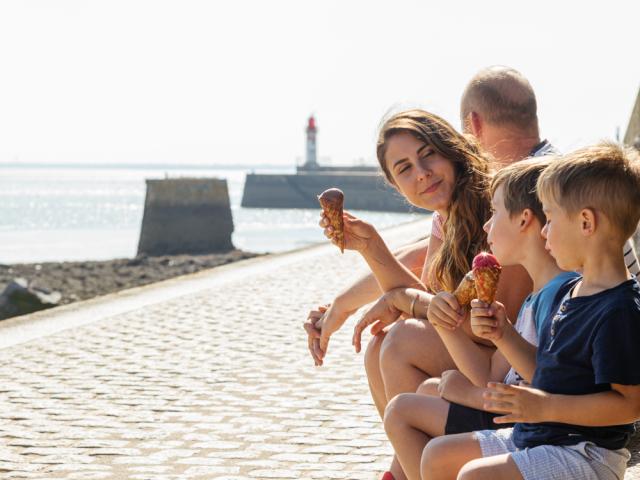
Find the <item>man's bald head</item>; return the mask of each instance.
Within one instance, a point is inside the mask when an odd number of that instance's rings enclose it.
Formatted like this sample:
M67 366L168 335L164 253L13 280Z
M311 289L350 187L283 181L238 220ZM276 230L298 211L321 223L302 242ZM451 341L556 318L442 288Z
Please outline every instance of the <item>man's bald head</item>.
M461 118L464 125L470 112L476 112L486 123L501 127L512 127L524 132L538 132L537 107L535 94L528 80L519 72L514 69L503 66L492 66L482 70L473 77L466 87L461 100Z

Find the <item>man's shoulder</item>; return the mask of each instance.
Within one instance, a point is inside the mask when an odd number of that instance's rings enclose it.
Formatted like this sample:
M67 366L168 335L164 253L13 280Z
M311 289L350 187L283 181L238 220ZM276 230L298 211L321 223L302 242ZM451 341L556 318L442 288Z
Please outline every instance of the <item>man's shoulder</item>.
M529 155L531 157L539 157L549 155L559 155L560 151L552 144L547 140L545 139L533 147Z

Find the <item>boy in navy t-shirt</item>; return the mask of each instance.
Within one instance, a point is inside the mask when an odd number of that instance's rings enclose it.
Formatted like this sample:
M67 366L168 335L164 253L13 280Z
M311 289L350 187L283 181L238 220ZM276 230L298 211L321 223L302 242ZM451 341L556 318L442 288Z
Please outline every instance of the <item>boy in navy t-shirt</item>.
M472 326L476 335L491 339L518 372L534 371L531 385L519 386L491 383L485 397L485 407L504 416L495 419L496 423L517 423L513 428L482 431L436 438L429 443L422 454L421 473L423 479L449 478L466 479L623 479L629 453L625 448L634 429L633 423L640 417L640 287L625 268L621 247L635 230L640 218L640 160L636 154L610 142L580 150L554 161L539 177L538 189L548 221L542 231L547 241L546 245L561 269L582 271L581 277L567 281L559 291L559 306L555 314L543 327L537 354L519 348L512 329L504 328L506 318L503 306L497 302L489 306L475 300L472 311Z

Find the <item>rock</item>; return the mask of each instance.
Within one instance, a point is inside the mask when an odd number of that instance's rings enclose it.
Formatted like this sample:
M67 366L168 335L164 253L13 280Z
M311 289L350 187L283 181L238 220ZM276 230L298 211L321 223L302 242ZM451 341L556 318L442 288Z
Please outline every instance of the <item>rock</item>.
M127 261L126 264L128 266L135 266L146 265L149 263L147 255L143 254L138 254L137 256Z
M16 278L8 284L4 290L0 295L0 319L4 319L37 311L53 307L59 304L62 296L60 292L50 292L49 290L31 285L25 278Z

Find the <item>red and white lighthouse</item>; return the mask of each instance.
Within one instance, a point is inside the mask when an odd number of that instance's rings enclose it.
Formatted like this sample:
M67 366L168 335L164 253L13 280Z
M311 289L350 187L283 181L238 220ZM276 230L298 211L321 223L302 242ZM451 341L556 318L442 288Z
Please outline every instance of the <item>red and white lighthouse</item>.
M308 120L308 124L306 130L306 157L305 168L316 168L319 166L317 162L317 155L316 140L317 128L315 123L315 119L313 115L311 115Z

